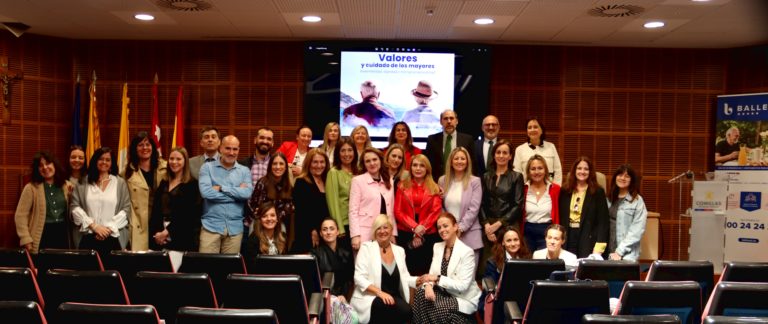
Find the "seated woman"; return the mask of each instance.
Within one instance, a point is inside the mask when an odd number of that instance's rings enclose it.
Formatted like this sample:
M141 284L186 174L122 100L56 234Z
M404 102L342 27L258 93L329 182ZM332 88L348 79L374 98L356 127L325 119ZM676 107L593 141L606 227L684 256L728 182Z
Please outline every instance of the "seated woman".
M374 219L372 226L372 241L364 241L361 245L356 259L354 276L355 288L350 303L358 315L360 323L405 323L411 319L411 309L408 303L410 299L410 292L409 287L415 287L417 277L410 276L405 261L405 252L403 248L392 243L394 226L387 215L381 214Z
M486 262L486 267L484 277L488 277L493 278L495 282L498 282L502 270L506 261L514 259L531 259L532 256L526 242L517 228L512 226L508 226L503 228L500 235L501 239L494 245L493 254Z
M474 323L475 319L471 316L476 310L481 292L474 280L476 267L474 250L458 239L459 233L459 227L454 216L449 213L443 213L438 217L437 224L438 232L443 241L435 244L433 248L433 257L429 272L421 277L422 286L417 291L414 299L413 316L413 323Z
M500 233L500 238L494 246L492 256L487 259L484 273L484 277L492 278L494 282L498 283L505 263L506 261L514 259L531 259L532 255L527 245L525 240L518 229L513 226L505 226ZM484 313L484 309L486 294L484 292L480 299L481 301L478 306L478 310L481 315Z
M578 265L576 255L562 248L563 245L566 239L566 231L564 226L557 224L552 224L547 229L545 238L546 242L546 248L538 250L533 253L533 259L551 259L549 260L559 259L564 260L566 266L570 266L574 267Z
M259 212L258 217L255 223L253 232L249 235L247 243L247 252L245 259L249 269L253 269L256 257L259 255L272 255L285 254L286 248L286 241L285 236L280 229L280 220L277 214L274 202L268 201L263 203L259 207Z
M354 271L354 259L350 248L342 244L338 244L339 228L335 220L331 218L327 218L321 223L320 232L321 242L317 247L312 249L311 253L316 257L319 269L321 273L334 272L334 284L331 290L332 295L348 298L352 287L352 278Z

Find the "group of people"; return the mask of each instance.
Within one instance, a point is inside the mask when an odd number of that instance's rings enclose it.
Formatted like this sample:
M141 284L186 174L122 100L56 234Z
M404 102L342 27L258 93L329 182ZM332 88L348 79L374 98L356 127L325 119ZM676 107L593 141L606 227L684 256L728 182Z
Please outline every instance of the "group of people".
M534 117L526 122L528 141L516 147L499 137L500 121L492 114L482 119L483 138L477 140L456 130L459 120L456 112L448 110L439 115L443 131L429 136L425 152L414 146L408 123L394 122L386 149L373 148L365 126L355 127L349 137L341 136L337 122L325 126L322 145L311 149L312 130L306 126L298 127L295 141L286 141L274 152L274 132L268 127L259 128L253 140L253 155L239 160L240 140L231 134L222 138L215 127L204 127L199 134L203 154L190 158L185 148L172 148L167 161L161 158L153 140L142 131L131 142L126 170L118 176L114 153L108 147L97 149L87 165L82 147L71 148L67 171L49 152L40 152L33 158L31 182L22 191L15 218L20 245L35 253L42 248L84 248L106 253L117 249L189 251L212 253L242 253L250 266L258 254L315 254L321 272L335 272L334 295L344 296L363 322L399 322L430 323L439 321L470 322L480 303L477 275L498 276L506 260L518 258L563 259L568 264L591 255L617 260L637 260L647 212L639 190L640 178L628 163L616 168L607 191L598 185L594 165L588 157L578 157L564 178L556 147L545 139L544 125ZM412 305L409 288L416 288Z

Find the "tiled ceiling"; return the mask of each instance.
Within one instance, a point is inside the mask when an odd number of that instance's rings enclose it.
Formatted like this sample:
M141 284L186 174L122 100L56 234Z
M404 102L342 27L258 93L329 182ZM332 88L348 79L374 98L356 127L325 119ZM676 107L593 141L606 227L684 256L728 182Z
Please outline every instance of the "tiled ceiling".
M0 0L0 22L25 24L31 27L25 33L80 39L193 40L197 39L300 40L330 39L351 40L369 39L386 40L406 40L469 41L497 44L537 44L603 46L727 48L768 43L768 0L715 0L703 1L681 0L65 0ZM630 5L643 8L639 14L626 17L596 17L588 14L589 10L600 6L607 7L615 5ZM169 9L158 2L165 2L178 7L194 7L196 3L207 3L211 7L204 11L185 11ZM668 24L662 29L646 30L642 25L649 20L663 20ZM153 14L157 18L150 22L137 21L132 16L139 12ZM321 16L323 21L313 24L301 21L301 17L309 14ZM473 19L487 17L495 20L495 24L484 26L474 25Z

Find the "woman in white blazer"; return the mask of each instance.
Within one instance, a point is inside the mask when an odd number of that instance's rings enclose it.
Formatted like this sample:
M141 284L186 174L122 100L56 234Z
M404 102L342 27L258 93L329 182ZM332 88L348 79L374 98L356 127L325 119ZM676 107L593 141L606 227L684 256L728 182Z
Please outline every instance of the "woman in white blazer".
M454 216L449 213L442 213L437 220L438 232L443 241L434 245L433 250L433 257L429 273L419 278L420 287L416 293L414 300L413 313L413 323L474 323L475 319L472 315L476 311L481 292L474 280L475 276L476 266L474 250L458 239L459 233L459 227Z
M404 323L411 319L409 287L415 287L417 278L410 275L406 266L404 249L392 243L392 234L394 227L388 216L383 214L375 217L372 228L374 240L365 242L361 244L356 260L354 277L355 287L350 303L358 315L360 323Z

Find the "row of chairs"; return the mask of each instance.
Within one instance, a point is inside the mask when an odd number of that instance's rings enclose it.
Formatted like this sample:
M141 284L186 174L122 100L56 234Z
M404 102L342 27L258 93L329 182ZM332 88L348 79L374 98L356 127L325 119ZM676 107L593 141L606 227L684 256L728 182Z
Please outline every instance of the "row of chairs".
M568 273L562 260L511 260L506 263L498 283L489 278L483 279L483 287L488 296L485 301L485 323L504 323L508 317L504 315L512 310L507 303L514 303L518 308L517 313L524 313L532 297L533 281L550 279ZM695 318L701 314L701 305L709 299L714 283L713 265L709 262L665 261L655 261L651 266L646 278L648 285L657 287L662 290L669 290L668 296L674 295L677 282L683 280L693 280L685 284L688 288L695 289L695 295L699 306ZM632 282L631 287L647 284L637 282L641 279L640 266L637 262L582 260L576 270L563 277L567 279L590 280L602 280L607 286L607 296L599 296L595 299L607 303L609 298L619 298L623 290L627 289L626 282ZM728 262L720 280L725 281L768 281L768 263L752 263ZM582 300L560 300L566 305L580 302ZM633 314L625 308L625 314Z
M151 305L122 305L81 303L67 302L61 304L57 310L57 319L63 323L94 324L108 323L113 324L155 324L166 323L189 324L219 324L223 322L235 324L243 323L270 324L275 324L279 323L276 313L270 309L229 309L194 307L183 307L179 308L174 321L162 321L155 307ZM33 301L0 301L0 315L6 322L31 324L40 323L47 323L48 321L40 305Z
M624 287L618 305L611 315L616 317L601 317L603 322L615 321L623 322L626 315L642 316L647 315L673 315L663 320L668 321L675 318L674 323L701 324L702 317L726 316L707 320L733 321L734 317L749 318L753 321L768 322L768 282L720 282L715 288L703 312L700 303L701 289L697 282L691 281L659 282L641 281L627 281ZM534 280L532 286L530 296L524 312L520 311L518 304L514 302L508 302L504 304L507 320L513 323L578 323L583 321L584 315L591 314L609 315L608 284L605 280L583 281L568 281ZM658 320L665 317L650 317L650 319Z
M190 306L213 308L265 308L274 310L281 321L289 323L308 323L319 322L328 314L324 307L327 290L306 296L301 278L297 275L264 275L230 274L224 284L215 288L208 275L204 273L138 272L133 287L133 294L129 297L119 272L112 270L99 271L81 270L48 270L43 276L47 283L44 294L36 283L36 278L29 268L0 268L0 300L7 301L22 300L35 302L42 308L49 321L65 323L64 319L58 317L60 305L69 302L126 305L138 304L153 305L160 317L172 324L179 307ZM217 290L222 298L217 298Z

